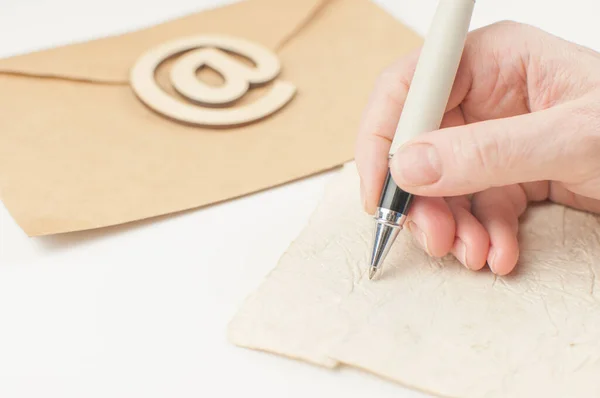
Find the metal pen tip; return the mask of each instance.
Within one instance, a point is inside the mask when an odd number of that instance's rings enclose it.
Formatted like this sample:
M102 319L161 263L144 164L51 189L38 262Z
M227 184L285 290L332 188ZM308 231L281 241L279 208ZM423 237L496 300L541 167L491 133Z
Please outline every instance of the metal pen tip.
M401 228L400 226L391 226L388 224L381 222L376 222L375 236L372 249L369 274L369 278L371 281L381 267L389 251Z
M376 274L377 270L377 268L373 266L372 266L370 268L369 274L369 278L371 281Z

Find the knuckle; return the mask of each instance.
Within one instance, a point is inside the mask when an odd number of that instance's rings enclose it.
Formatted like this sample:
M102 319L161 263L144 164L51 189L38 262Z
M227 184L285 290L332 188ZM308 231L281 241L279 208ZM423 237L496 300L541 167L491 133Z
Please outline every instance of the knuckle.
M495 171L499 162L500 151L498 143L496 139L489 137L487 138L478 140L478 145L475 146L476 149L475 154L477 162L476 164L484 171L491 174Z
M379 88L380 87L384 87L389 84L389 82L392 77L392 68L393 67L389 66L384 69L381 72L378 76L375 83L375 86Z
M496 36L501 34L503 35L518 32L522 29L527 29L527 25L515 21L509 20L501 20L488 25L480 29L481 34Z
M386 88L394 84L395 81L403 79L402 78L401 74L396 65L390 65L383 69L376 80L376 86L380 88Z
M530 40L535 37L538 37L543 31L534 26L511 20L503 20L491 24L472 32L478 40L485 42L489 45L491 44L498 45L499 43L511 47L515 47L515 40L522 42Z
M470 169L465 171L471 174L477 170L477 174L492 175L500 171L501 168L510 167L510 156L505 145L501 145L500 139L494 134L478 134L470 128L464 139L460 144L466 151L460 155L467 159L466 166Z
M496 22L489 26L503 27L502 28L510 27L508 28L523 26L523 24L515 21L513 20L501 20Z
M396 68L389 67L381 73L377 80L376 89L379 93L380 101L384 101L386 103L397 107L401 107L408 92L409 87L409 83L405 74L400 71Z
M512 20L502 20L489 25L490 29L509 30L521 34L525 32L531 32L539 30L533 26L525 23L519 22Z

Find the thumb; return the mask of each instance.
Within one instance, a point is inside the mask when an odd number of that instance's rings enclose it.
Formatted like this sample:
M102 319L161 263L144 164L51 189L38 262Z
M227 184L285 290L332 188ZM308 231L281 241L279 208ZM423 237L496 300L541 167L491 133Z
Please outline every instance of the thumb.
M599 149L597 144L591 147L585 137L590 125L596 126L579 113L566 109L552 108L544 111L508 118L485 121L423 134L402 146L394 155L390 163L390 171L394 180L399 187L413 194L425 196L455 196L473 193L492 187L543 180L570 181L589 168L585 163L589 161Z

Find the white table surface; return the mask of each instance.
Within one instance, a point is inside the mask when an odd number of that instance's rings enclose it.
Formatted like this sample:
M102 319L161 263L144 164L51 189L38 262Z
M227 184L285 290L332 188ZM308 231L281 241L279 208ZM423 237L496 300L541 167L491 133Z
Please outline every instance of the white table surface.
M420 395L370 375L346 369L335 373L283 358L230 346L226 339L226 327L241 301L258 286L305 224L332 172L248 197L182 215L135 225L62 236L29 239L16 225L4 207L0 204L0 398L142 397L149 398L238 396L251 392L261 393L261 397L416 397ZM210 0L170 0L166 1L122 0L84 1L74 0L0 0L0 57L127 31L224 3ZM546 0L477 1L472 29L506 18L528 23L595 49L600 50L600 30L597 0L550 1ZM379 4L424 35L437 3L433 0L378 0ZM271 215L285 212L290 215L286 221ZM225 245L233 242L235 251Z

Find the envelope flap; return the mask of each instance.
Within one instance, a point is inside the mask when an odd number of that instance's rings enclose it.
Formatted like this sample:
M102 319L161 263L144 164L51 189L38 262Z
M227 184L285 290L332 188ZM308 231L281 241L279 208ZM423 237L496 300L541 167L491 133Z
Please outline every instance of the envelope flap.
M150 49L165 42L183 37L204 34L225 34L247 39L274 49L284 42L308 20L328 0L247 0L241 2L201 12L144 29L128 33L7 58L0 60L0 73L9 73L107 83L127 83L129 79L129 71L139 56Z

